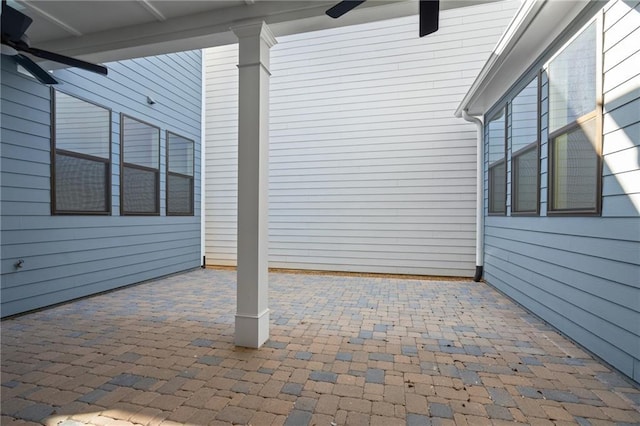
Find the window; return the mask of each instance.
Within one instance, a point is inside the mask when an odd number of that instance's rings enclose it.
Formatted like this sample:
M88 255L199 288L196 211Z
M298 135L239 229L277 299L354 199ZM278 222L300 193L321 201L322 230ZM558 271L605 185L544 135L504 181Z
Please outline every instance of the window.
M490 214L500 214L504 215L506 212L506 143L505 110L503 107L499 113L490 120L487 126L488 136L488 140L489 184L489 201L488 210Z
M53 107L53 122L52 195L52 214L109 214L111 205L110 201L111 127L111 111L105 108L52 89Z
M121 114L121 155L122 161L121 182L121 215L159 215L159 162L160 140L160 129L156 127Z
M194 210L194 143L193 141L167 131L167 215L194 215Z
M538 78L535 78L511 101L511 139L512 155L511 159L512 175L512 213L536 214L538 210L538 159L539 155L538 146Z
M550 143L549 208L549 213L598 213L600 208L600 177L601 173L599 109L597 99L598 86L597 75L597 23L592 23L584 30L562 51L548 65L549 83L549 139Z

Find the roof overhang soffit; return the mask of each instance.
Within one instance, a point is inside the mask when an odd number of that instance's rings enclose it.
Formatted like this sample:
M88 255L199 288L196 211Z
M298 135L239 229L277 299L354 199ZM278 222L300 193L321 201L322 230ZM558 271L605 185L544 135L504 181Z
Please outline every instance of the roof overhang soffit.
M462 111L466 110L469 115L480 116L487 112L517 81L523 75L547 53L550 45L575 21L585 22L591 19L609 0L526 0L521 6L472 85L455 112L456 117L462 117Z

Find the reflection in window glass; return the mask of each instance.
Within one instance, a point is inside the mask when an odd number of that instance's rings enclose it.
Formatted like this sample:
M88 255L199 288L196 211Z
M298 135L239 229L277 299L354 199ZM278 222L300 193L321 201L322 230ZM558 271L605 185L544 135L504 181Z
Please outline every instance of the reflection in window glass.
M597 200L598 170L598 157L595 147L595 136L596 120L592 119L571 131L555 138L552 142L553 170L553 194L552 207L557 210L568 209L595 209Z
M110 170L111 112L107 109L55 90L53 95L54 105L54 156L52 164L53 185L52 198L52 214L104 214L110 212L110 182L108 176Z
M598 29L595 22L587 27L549 63L549 131L550 135L549 158L549 211L561 213L574 212L597 213L599 210L600 184L600 141L597 117L599 113L596 102L598 67L595 54L598 50L596 33Z
M512 212L517 213L537 213L538 196L538 78L536 77L511 101L511 109L512 177Z
M596 58L596 26L594 22L588 27L561 52L549 65L549 131L553 132L574 121L587 113L594 110L596 106Z
M168 152L169 160L168 167L170 172L193 176L193 141L174 134L169 133L168 140Z
M488 159L490 165L505 158L505 120L504 109L501 110L488 124L488 138L489 154Z
M123 161L127 163L152 168L159 168L159 129L126 116L123 116L122 130L124 135L123 146L124 157Z
M172 133L167 133L167 140L167 214L172 215L194 215L193 179L194 171L194 142L191 140Z
M511 140L512 152L516 152L537 141L538 135L537 128L538 118L537 120L538 110L538 79L535 78L514 98L511 104L512 109L511 118Z
M101 107L63 93L55 91L55 139L56 149L74 152L104 159L109 159L110 139L110 111Z
M160 129L121 114L121 148L123 159L121 178L121 214L153 215L160 213L159 200L159 167Z
M506 154L505 149L505 117L504 108L487 124L488 141L489 181L489 204L488 208L490 213L506 213L506 163L505 158Z

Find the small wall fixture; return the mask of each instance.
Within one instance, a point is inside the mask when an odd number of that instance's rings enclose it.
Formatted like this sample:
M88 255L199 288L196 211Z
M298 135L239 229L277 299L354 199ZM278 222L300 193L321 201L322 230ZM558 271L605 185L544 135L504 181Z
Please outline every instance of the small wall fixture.
M157 103L156 102L152 97L149 96L148 95L146 100L149 105L153 105Z
M24 260L20 259L14 264L14 265L16 269L21 269L23 266Z

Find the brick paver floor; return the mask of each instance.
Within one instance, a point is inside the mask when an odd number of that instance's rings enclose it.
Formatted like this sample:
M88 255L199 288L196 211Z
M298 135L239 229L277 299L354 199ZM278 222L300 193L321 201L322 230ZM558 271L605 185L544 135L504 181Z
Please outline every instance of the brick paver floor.
M485 284L478 283L322 275L270 274L271 339L259 351L234 347L235 277L234 271L200 270L147 283L8 320L2 322L1 425L38 423L67 425L185 424L318 425L376 425L557 424L640 424L640 390Z

